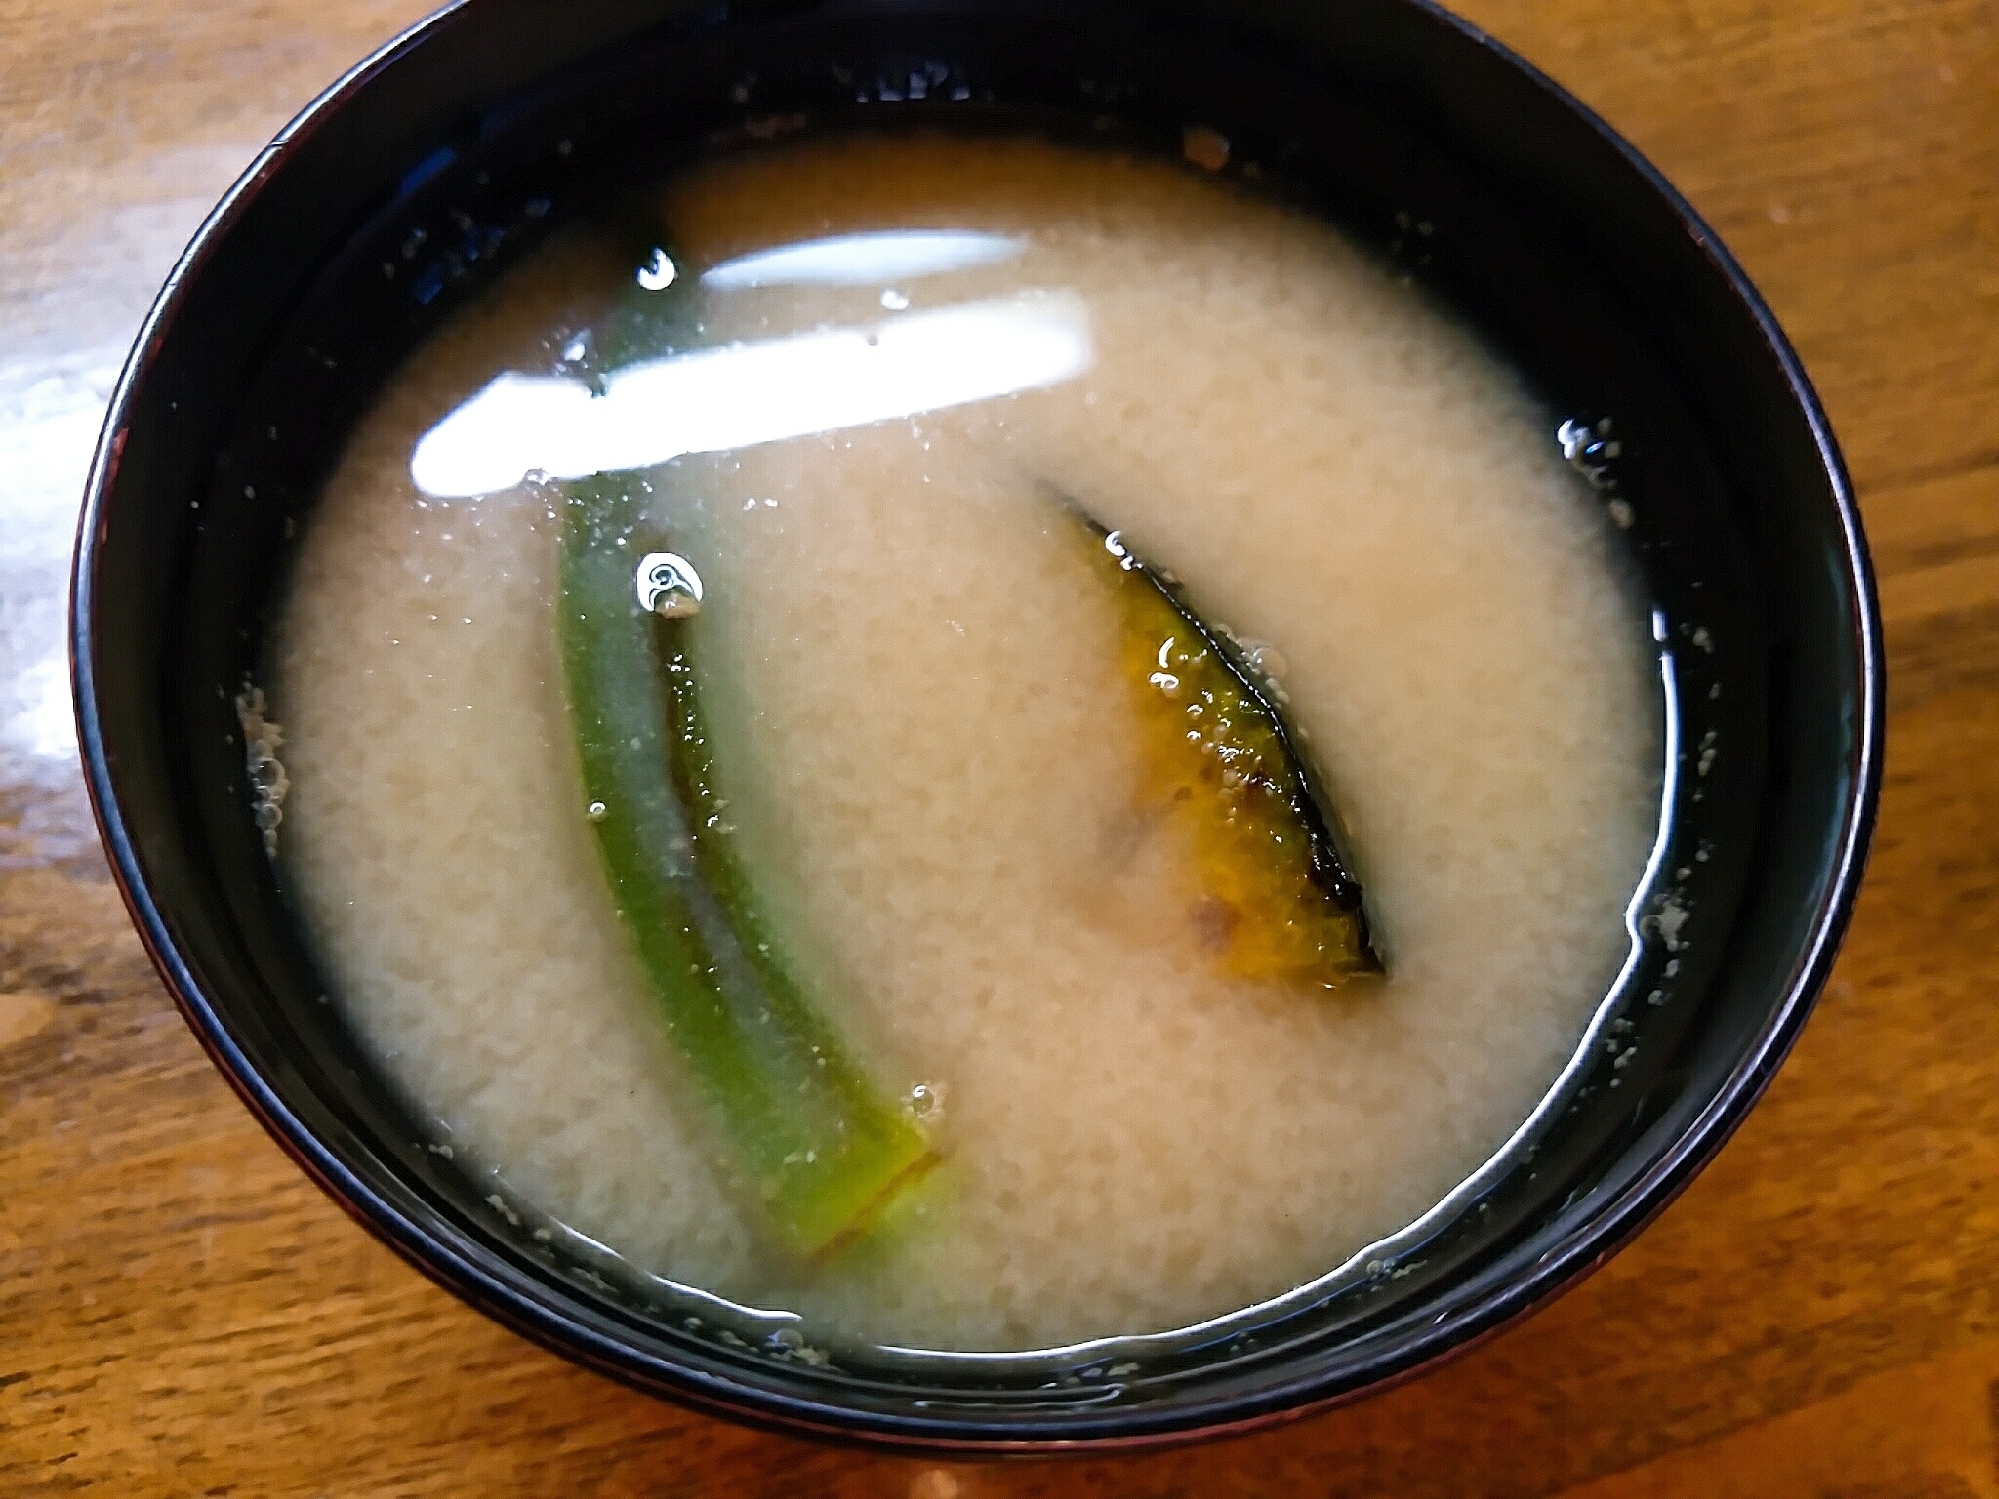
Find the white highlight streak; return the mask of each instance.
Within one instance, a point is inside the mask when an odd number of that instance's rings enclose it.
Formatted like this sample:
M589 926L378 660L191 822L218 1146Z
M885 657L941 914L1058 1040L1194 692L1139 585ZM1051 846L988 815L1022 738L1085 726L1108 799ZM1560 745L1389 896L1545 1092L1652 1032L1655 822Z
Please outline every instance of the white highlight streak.
M976 231L918 230L863 233L834 236L741 256L705 271L699 280L704 287L715 290L744 289L778 285L875 285L1002 262L1018 255L1025 246L1021 238Z
M440 421L416 444L409 471L421 491L438 497L476 496L511 488L533 469L559 479L650 467L687 453L721 451L909 416L1060 382L1083 372L1092 362L1087 313L1081 299L1069 293L1029 293L902 316L870 328L841 329L707 350L632 365L610 376L600 397L581 381L555 376L501 375Z

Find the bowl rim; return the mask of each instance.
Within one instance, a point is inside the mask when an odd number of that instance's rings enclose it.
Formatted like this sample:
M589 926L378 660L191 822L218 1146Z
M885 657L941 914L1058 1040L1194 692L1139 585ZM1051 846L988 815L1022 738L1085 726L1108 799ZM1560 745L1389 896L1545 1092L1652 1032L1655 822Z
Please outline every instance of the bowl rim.
M1551 77L1477 26L1431 0L1396 0L1508 65L1610 148L1674 217L1756 327L1809 429L1838 522L1857 687L1847 786L1824 892L1776 1000L1707 1103L1646 1168L1526 1271L1498 1282L1356 1373L1300 1372L1251 1394L1210 1397L1219 1410L1133 1407L1085 1424L1060 1414L1014 1425L1017 1436L952 1416L862 1411L833 1399L807 1398L647 1356L562 1312L558 1296L528 1297L402 1211L318 1138L252 1063L178 948L121 807L113 757L102 736L95 675L97 574L105 511L139 397L195 278L291 153L372 80L440 30L491 8L498 0L451 0L364 57L313 99L264 146L200 224L145 317L113 391L86 482L72 561L68 642L73 701L86 786L117 887L145 948L191 1030L234 1091L286 1153L361 1226L434 1283L543 1348L637 1390L765 1430L930 1455L1133 1451L1264 1430L1372 1396L1418 1376L1492 1338L1585 1278L1671 1204L1732 1135L1792 1048L1829 973L1852 912L1878 808L1886 698L1879 604L1853 488L1822 405L1772 310L1717 234L1640 151Z

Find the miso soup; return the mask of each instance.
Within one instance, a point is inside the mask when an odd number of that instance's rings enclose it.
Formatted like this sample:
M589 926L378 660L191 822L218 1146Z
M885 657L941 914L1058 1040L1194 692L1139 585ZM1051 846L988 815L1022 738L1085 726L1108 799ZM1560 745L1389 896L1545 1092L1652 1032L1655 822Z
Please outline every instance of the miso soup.
M632 1268L747 1306L796 1312L805 1346L1009 1351L1175 1328L1249 1308L1316 1280L1431 1209L1508 1140L1561 1074L1631 949L1626 915L1659 827L1660 698L1645 614L1603 503L1564 462L1554 411L1420 288L1316 220L1190 165L1038 143L903 135L813 138L706 160L613 220L568 230L425 344L362 421L303 534L260 695L245 695L277 871L334 1001L447 1153L530 1232L595 1241Z

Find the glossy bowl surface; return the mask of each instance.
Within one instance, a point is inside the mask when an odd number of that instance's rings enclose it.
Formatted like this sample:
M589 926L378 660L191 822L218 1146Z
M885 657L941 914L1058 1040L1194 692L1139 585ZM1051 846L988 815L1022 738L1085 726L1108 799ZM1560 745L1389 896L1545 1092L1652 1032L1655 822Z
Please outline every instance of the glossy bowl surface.
M116 876L154 961L211 1057L282 1145L362 1223L439 1282L526 1336L630 1384L713 1411L794 1431L967 1452L1135 1444L1248 1429L1381 1388L1491 1333L1601 1262L1676 1194L1742 1119L1793 1042L1825 977L1853 898L1878 792L1883 691L1878 618L1855 506L1824 416L1772 316L1712 233L1640 157L1570 97L1471 27L1420 1L748 0L571 0L556 14L541 0L461 0L360 65L287 128L205 223L154 308L113 400L87 494L73 576L72 662L86 774ZM1629 516L1671 705L1666 824L1649 889L1633 909L1634 959L1599 1019L1640 1043L1624 1068L1592 1043L1514 1150L1376 1259L1244 1322L1200 1333L998 1359L849 1356L821 1369L711 1323L691 1330L675 1292L533 1241L437 1155L326 1004L252 827L232 695L253 673L291 539L358 411L425 332L557 224L623 183L694 154L793 129L898 124L1036 130L1177 156L1189 126L1226 136L1231 170L1335 220L1458 307L1568 416L1574 459Z

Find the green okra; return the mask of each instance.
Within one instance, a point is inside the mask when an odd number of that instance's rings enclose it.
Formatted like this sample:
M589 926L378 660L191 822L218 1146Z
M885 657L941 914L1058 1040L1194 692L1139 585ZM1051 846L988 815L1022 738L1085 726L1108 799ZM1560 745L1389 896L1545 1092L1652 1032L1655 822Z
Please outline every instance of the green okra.
M714 748L702 707L703 629L692 616L702 588L693 565L664 552L669 532L642 517L635 474L603 474L562 485L559 634L567 703L583 772L583 798L611 895L673 1040L698 1085L712 1121L778 1234L796 1251L817 1254L855 1233L937 1158L909 1111L879 1091L835 1033L767 918L717 787ZM686 277L677 288L633 293L598 341L598 360L621 363L664 351L684 314Z

